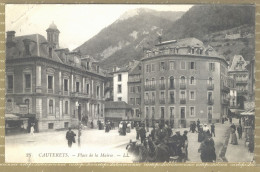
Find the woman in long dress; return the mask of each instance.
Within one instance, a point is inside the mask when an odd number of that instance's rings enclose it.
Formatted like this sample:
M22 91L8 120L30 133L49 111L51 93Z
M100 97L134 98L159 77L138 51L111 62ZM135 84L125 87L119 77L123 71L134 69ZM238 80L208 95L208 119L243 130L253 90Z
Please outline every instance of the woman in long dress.
M231 144L235 145L239 145L238 144L236 133L235 131L237 131L233 128L231 128L231 137L232 135L231 140Z

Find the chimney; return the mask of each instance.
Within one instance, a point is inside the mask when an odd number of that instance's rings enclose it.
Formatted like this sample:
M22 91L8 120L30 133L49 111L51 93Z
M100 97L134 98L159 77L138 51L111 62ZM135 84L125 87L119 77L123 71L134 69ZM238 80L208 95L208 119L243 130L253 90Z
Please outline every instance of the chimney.
M8 31L6 32L7 34L6 42L13 42L14 40L15 35L15 31Z

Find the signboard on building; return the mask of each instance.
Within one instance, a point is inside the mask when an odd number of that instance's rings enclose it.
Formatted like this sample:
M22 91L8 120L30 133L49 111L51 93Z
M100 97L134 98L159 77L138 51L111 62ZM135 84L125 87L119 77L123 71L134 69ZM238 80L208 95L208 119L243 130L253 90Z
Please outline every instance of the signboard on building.
M255 102L253 101L246 101L245 103L244 101L244 106L245 110L250 110L255 108Z
M26 105L20 104L19 107L19 113L22 114L27 114L28 112L28 105Z

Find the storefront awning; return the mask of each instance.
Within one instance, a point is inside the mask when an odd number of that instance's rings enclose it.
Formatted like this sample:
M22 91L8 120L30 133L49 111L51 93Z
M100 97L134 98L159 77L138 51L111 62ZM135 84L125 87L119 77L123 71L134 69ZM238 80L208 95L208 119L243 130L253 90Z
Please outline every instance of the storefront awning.
M238 109L230 109L230 112L236 114L241 114L239 113L244 112L244 110Z
M36 116L36 114L16 114L21 118L35 118Z
M255 109L252 109L241 113L240 115L243 116L255 116Z
M5 120L19 120L20 119L17 115L11 114L5 114Z

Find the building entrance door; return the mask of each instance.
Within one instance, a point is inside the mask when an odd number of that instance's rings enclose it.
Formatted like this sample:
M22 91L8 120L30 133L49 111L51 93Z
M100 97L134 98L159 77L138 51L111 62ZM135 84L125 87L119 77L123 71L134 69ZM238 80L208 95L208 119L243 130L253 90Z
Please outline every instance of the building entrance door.
M181 122L180 120L181 127L184 127L185 129L186 125L186 118L185 120L186 116L186 112L185 107L181 107L180 118L181 116Z
M79 104L78 109L78 118L80 122L82 118L81 115L81 104Z

